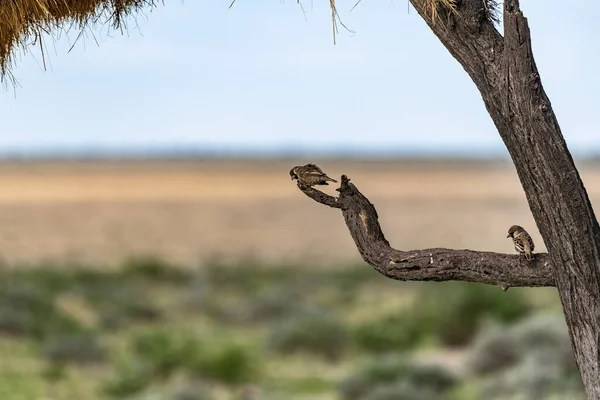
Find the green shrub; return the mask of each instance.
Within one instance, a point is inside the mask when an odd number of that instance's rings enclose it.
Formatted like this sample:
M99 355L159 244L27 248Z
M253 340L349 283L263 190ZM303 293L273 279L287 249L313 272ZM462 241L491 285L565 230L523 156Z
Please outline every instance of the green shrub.
M422 284L419 289L412 305L395 313L376 320L364 323L354 330L354 340L358 348L371 352L384 352L392 350L404 350L414 347L427 338L435 338L444 345L463 345L473 338L482 320L491 318L505 322L515 321L528 313L529 306L519 292L506 293L493 286L455 282L444 282L446 283Z
M267 265L250 260L237 263L238 264L225 264L214 262L203 267L203 273L205 277L216 290L230 292L243 295L244 296L253 295L266 288L280 287L284 287L290 292L297 292L307 293L315 283L321 283L317 272L311 269L307 269L299 265Z
M409 358L398 356L393 356L376 360L341 382L339 389L343 400L357 400L371 397L385 399L395 396L399 399L409 398L414 393L418 393L426 397L432 395L441 395L452 389L458 381L455 376L440 366L420 365L415 363Z
M407 382L401 382L393 384L375 387L363 400L396 400L400 399L405 400L446 400L448 397L433 390L413 385Z
M259 375L260 370L257 358L248 348L235 344L229 344L221 345L207 349L194 337L183 333L164 330L156 330L138 334L133 339L131 348L134 358L145 365L153 377L165 379L179 371L187 372L203 380L211 380L233 385L250 381Z
M56 336L51 339L43 346L42 353L43 357L52 363L59 364L65 364L69 363L80 364L84 364L99 363L105 361L107 357L107 350L99 344L97 337L89 333L79 333L77 334L72 334Z
M575 369L575 363L565 322L561 315L537 315L512 327L498 324L491 324L479 333L470 351L468 363L473 374L480 375L507 369L516 365L526 356L534 356L539 353L538 359L543 359L546 366L553 365L561 369Z
M418 314L414 313L409 310L404 311L372 321L363 324L354 330L353 338L357 347L363 350L370 352L382 353L397 350L406 350L414 347L430 332L424 329L425 325L421 323L421 318Z
M261 287L270 282L274 274L277 274L276 268L268 268L272 271L258 264L255 265L251 262L224 265L217 262L204 266L204 273L206 278L217 290L233 291L237 293L248 294L254 293Z
M559 315L537 315L512 327L498 326L495 332L484 331L480 334L486 338L487 346L475 346L469 356L473 374L477 377L488 370L479 368L482 361L498 363L497 358L506 359L508 353L512 358L509 363L502 363L493 370L493 374L483 376L479 381L480 397L488 399L521 398L561 398L558 394L563 394L567 398L578 398L584 395L580 377L575 365L564 319ZM484 340L478 338L476 343Z
M150 299L145 295L140 297L130 297L122 302L120 306L115 303L109 303L101 308L101 317L105 326L123 326L133 322L154 322L163 319L164 315L163 311L158 307L152 303Z
M471 371L476 374L480 375L497 372L516 364L521 357L522 350L517 340L515 340L514 336L509 334L507 329L502 326L495 324L491 324L480 331L476 337L474 342L469 351L469 357L467 362Z
M470 341L476 332L480 322L486 317L505 322L513 322L525 316L531 309L519 291L504 292L497 287L488 285L459 282L446 282L442 283L424 283L415 301L414 312L421 315L421 321L428 325L427 329L445 345L462 345Z
M120 270L121 277L125 279L138 278L154 282L167 283L180 283L185 282L190 278L189 273L182 268L166 261L158 257L152 256L139 256L129 258L122 263Z
M104 384L103 390L106 395L113 398L131 398L131 396L139 393L152 384L153 378L153 371L145 364L135 360L131 360L125 364L120 365L115 372L114 377Z
M199 342L188 336L164 330L156 330L137 334L132 341L132 350L135 357L145 363L151 372L153 376L164 378L168 377L174 373L177 369L183 369L199 354L200 348Z
M215 297L215 293L212 290L211 284L205 275L200 271L193 274L186 286L182 290L181 294L179 297L179 305L184 312L195 313L206 312L206 305Z
M155 322L161 320L164 316L163 312L153 301L148 291L130 281L122 281L105 288L99 287L95 290L87 293L86 298L94 308L100 317L101 326L107 329L112 329L121 328L136 322Z
M583 398L583 392L580 379L573 379L573 375L559 366L551 362L552 356L545 352L526 353L517 365L491 377L484 379L481 385L481 397L487 399L523 398L528 399L547 399L553 392L562 391L568 388L570 393L580 392L575 398Z
M227 344L192 360L190 367L195 375L203 379L218 381L226 384L235 385L250 382L258 377L260 372L260 368L257 357L249 348L236 344Z
M62 380L67 377L67 369L65 364L61 363L52 363L45 365L41 372L41 376L46 380L50 382L58 382Z
M278 352L284 354L303 351L322 356L327 359L334 361L340 359L347 348L349 336L345 327L340 321L330 314L320 311L313 310L309 311L303 311L293 316L274 327L270 335L269 342L272 348Z
M33 285L25 283L18 283L0 289L0 332L17 336L25 336L40 340L50 336L78 332L84 330L78 322L58 310L54 303L54 294Z
M11 286L18 286L27 285L36 289L36 291L50 295L55 295L72 287L74 280L74 273L81 267L73 265L56 265L49 263L43 263L38 265L23 267L25 268L18 268L10 272L10 277L6 277L11 280Z
M298 308L302 300L292 292L291 294L287 288L278 288L274 290L268 290L260 292L254 297L246 302L245 306L240 312L239 318L240 322L255 323L260 323L269 322L275 320L279 320L294 313Z
M525 320L511 328L510 334L518 344L523 351L533 351L546 352L554 356L552 362L563 366L566 368L575 368L576 365L565 320L562 314L549 314L547 315L541 314Z
M394 358L386 357L370 364L340 382L339 389L343 400L358 400L364 398L375 386L388 385L402 380L410 367L405 361L399 358Z

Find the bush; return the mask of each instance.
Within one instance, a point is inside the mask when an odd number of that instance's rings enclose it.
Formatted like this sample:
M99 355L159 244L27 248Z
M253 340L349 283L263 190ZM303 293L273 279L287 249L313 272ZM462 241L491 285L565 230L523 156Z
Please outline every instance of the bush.
M555 387L559 387L562 376L562 371L558 366L547 363L547 358L539 353L525 355L519 364L514 367L483 381L482 389L482 395L487 399L503 399L508 397L519 396L526 398L546 398Z
M245 295L243 300L238 297L238 293L225 298L214 293L208 295L196 294L196 309L200 305L205 313L218 322L229 324L255 324L268 322L281 319L286 316L294 313L301 301L299 297L289 292L286 287L284 290L278 289L274 290L261 291L251 295ZM193 298L188 297L189 307L193 306Z
M314 310L310 311L303 311L278 325L272 330L269 341L272 348L279 353L286 354L303 351L322 356L327 359L332 361L339 360L347 348L349 337L344 325L330 314L319 311Z
M249 304L244 314L246 320L250 322L266 322L282 318L293 313L296 310L301 299L284 289L278 289L264 292L256 296Z
M407 308L378 320L366 322L354 330L354 338L356 345L361 349L371 352L385 352L391 350L405 350L413 347L428 338L433 338L445 345L463 345L470 341L478 329L480 322L486 318L491 318L505 322L510 322L521 318L530 310L520 292L506 293L493 286L455 282L431 284L421 284L413 304Z
M421 321L428 325L427 329L445 345L462 345L471 340L477 330L480 321L487 317L504 322L513 322L523 317L529 312L530 308L519 291L505 292L494 286L472 283L454 282L433 283L425 283L420 290L413 308L416 314L422 315Z
M497 327L495 332L484 331L481 335L486 338L476 340L488 345L475 347L470 357L473 371L476 375L487 372L490 368L475 368L481 364L498 363L494 359L498 357L507 358L506 352L516 359L495 366L493 376L483 378L479 385L482 397L488 399L503 399L508 397L525 398L549 398L560 393L577 398L583 395L579 374L575 366L565 323L561 316L536 316L513 327Z
M508 334L507 329L496 324L493 324L485 327L477 336L473 345L469 351L468 361L469 369L474 373L480 375L496 372L507 368L517 363L521 356L521 349L518 342L513 336Z
M101 326L107 329L114 329L123 327L135 322L152 322L160 320L164 317L163 311L154 304L147 291L143 290L138 286L129 282L128 286L126 281L112 285L110 289L99 287L97 291L87 293L86 296L92 305L97 311L100 317Z
M13 285L0 289L0 332L17 336L25 336L40 340L53 335L68 334L84 330L77 321L60 312L54 304L54 294L43 289L26 283L18 283Z
M561 369L575 368L575 363L565 322L561 316L545 315L538 315L512 327L494 324L481 331L470 351L469 362L472 372L479 375L506 369L513 366L522 361L523 357L538 354L540 359L544 359L544 365L554 365Z
M11 286L20 286L27 285L30 287L35 288L37 292L49 295L55 295L72 287L74 280L74 273L81 267L73 265L57 265L46 263L15 269L10 272L10 278L12 282Z
M363 400L396 400L400 399L405 400L444 400L448 397L429 389L415 386L407 382L403 382L395 384L380 386L373 389Z
M129 398L133 395L139 393L151 385L153 378L153 371L145 364L134 360L124 364L120 365L117 369L115 376L104 385L104 393L110 397L117 398Z
M99 363L105 361L107 354L106 349L100 346L96 337L88 333L63 335L52 338L45 344L42 351L43 357L52 363L59 364L64 364L68 363L81 364Z
M358 348L371 352L381 353L396 350L406 350L415 346L429 333L424 329L425 325L421 323L419 315L408 310L365 323L354 330L353 338Z
M210 283L204 274L196 271L182 290L182 294L179 298L179 305L184 312L197 313L206 311L206 307L211 301L211 300L216 294L212 292Z
M553 355L553 362L567 368L571 367L576 368L575 361L571 346L566 323L562 315L551 315L538 315L526 320L512 328L510 333L518 343L523 351L534 351L547 352Z
M395 356L381 359L374 362L363 368L353 375L343 381L340 385L341 397L345 400L357 400L367 398L372 395L382 399L389 395L393 398L410 398L411 393L420 393L426 398L430 395L443 394L452 389L457 382L457 378L441 367L437 366L415 364L409 359Z
M216 262L207 265L203 268L207 278L216 289L223 290L228 290L245 295L255 293L258 289L275 281L282 284L285 275L290 273L280 268L265 267L259 264L255 264L251 261L237 264L230 264L226 265Z
M166 378L173 374L177 369L183 369L198 356L200 349L200 343L193 338L186 336L173 333L166 330L154 330L156 331L144 332L139 334L134 337L132 343L132 348L134 356L145 364L153 376L162 378Z
M164 379L169 377L178 371L185 371L203 380L212 380L233 385L247 382L258 376L260 370L257 358L248 348L235 344L228 344L206 349L202 345L196 338L182 333L170 332L166 330L156 330L139 334L134 337L132 343L132 349L134 358L145 365L149 372L154 377Z
M203 379L213 380L232 385L236 385L249 382L256 378L259 374L260 370L257 358L248 348L235 344L230 344L195 359L190 367L196 375Z
M120 269L122 278L138 278L154 282L169 283L177 283L186 282L189 278L189 273L180 267L170 263L158 257L152 256L140 256L130 258L124 261Z

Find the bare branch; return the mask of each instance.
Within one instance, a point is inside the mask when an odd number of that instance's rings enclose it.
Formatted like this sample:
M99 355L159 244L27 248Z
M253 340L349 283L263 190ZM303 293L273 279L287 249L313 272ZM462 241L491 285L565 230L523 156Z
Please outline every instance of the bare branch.
M435 248L419 250L403 251L392 248L382 232L375 207L357 188L345 174L341 178L340 188L335 189L341 193L337 198L326 194L314 188L298 183L299 189L312 199L322 204L341 209L346 223L363 259L383 275L396 280L431 281L442 281L455 280L498 285L504 288L522 286L554 286L553 270L547 254L535 254L535 260L529 263L523 258L515 255L467 250L458 250Z

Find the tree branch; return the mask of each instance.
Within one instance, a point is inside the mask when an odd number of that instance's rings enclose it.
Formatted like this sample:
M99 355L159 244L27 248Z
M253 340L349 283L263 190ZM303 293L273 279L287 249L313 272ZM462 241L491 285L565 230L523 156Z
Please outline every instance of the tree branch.
M341 209L347 226L363 259L383 275L396 280L431 281L443 281L454 280L499 285L505 290L509 287L526 286L554 286L553 270L547 254L535 254L535 260L529 263L522 257L499 253L437 248L419 250L403 251L392 248L382 232L375 207L357 188L345 174L341 178L340 188L335 189L340 192L339 197L330 196L318 190L298 182L299 189L316 202L335 208ZM504 237L499 232L499 238Z

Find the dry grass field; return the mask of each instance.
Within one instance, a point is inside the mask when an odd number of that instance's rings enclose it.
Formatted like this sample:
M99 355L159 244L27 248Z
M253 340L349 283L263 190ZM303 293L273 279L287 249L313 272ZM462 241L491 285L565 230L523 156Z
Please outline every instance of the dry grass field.
M356 261L359 257L339 212L317 204L305 197L289 179L288 170L300 160L281 161L70 162L0 163L0 256L9 263L35 261L42 259L114 262L133 254L150 254L185 263L196 262L209 257L239 258L246 257L272 261L308 260L315 263ZM496 251L513 251L504 231L512 224L519 223L530 230L540 250L544 248L529 211L514 169L509 162L355 161L315 160L334 178L346 173L377 207L383 229L393 246L404 249L427 247L471 248ZM591 165L583 165L580 171L593 202L600 203L600 167ZM334 195L334 186L324 189Z

